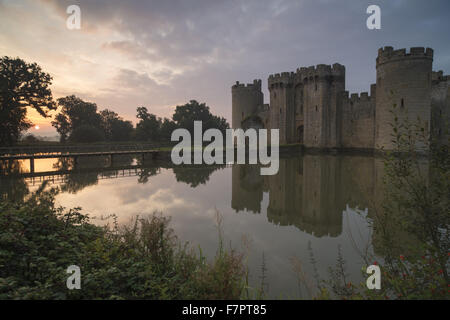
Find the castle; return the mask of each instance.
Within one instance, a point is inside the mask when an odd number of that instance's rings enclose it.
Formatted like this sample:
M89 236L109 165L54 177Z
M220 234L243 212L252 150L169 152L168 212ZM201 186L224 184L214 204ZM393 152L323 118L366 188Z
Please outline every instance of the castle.
M371 84L370 93L352 94L345 90L345 67L340 64L327 65L321 64L316 66L298 68L295 72L285 72L268 76L268 87L270 94L270 104L264 104L264 97L261 88L261 80L256 80L251 84L244 85L237 82L232 87L232 128L279 129L280 144L300 143L309 148L334 149L354 149L371 150L383 148L387 150L393 149L392 136L393 131L392 124L394 116L391 111L394 105L405 112L400 113L400 117L412 120L419 120L426 134L446 143L448 139L448 125L450 117L450 76L444 76L442 71L432 72L433 52L432 48L414 47L408 52L404 49L396 50L389 46L379 49L376 61L376 84Z

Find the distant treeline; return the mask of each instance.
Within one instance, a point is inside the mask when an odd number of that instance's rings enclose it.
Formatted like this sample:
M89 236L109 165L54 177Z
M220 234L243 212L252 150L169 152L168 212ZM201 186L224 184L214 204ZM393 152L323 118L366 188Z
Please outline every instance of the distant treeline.
M158 117L150 113L146 107L138 107L136 116L138 120L135 128L131 121L126 121L115 112L107 109L98 112L96 103L86 102L75 96L69 96L57 100L58 104L62 109L52 122L52 124L60 135L60 142L76 142L121 141L136 141L159 142L170 141L172 131L178 128L185 128L189 130L193 133L193 124L195 120L202 120L204 125L205 130L209 128L217 128L223 131L230 127L225 118L212 115L207 105L193 100L186 104L181 106L177 106L171 119Z
M33 108L44 118L50 117L48 111L61 109L51 123L59 133L61 142L86 143L104 141L138 141L153 142L170 141L171 132L177 128L185 128L193 132L193 122L200 119L203 123L203 129L216 128L223 131L230 127L225 118L213 115L206 104L192 100L184 105L176 107L171 119L158 117L150 113L146 107L137 107L137 114L138 121L135 128L131 121L126 121L117 113L108 109L99 111L95 103L85 101L73 95L58 99L54 101L50 87L53 79L49 74L42 71L41 67L34 63L27 63L19 58L0 57L0 146L14 145L20 138L22 133L26 131L34 125L27 118L27 108ZM30 142L38 141L36 137L30 135L24 138Z

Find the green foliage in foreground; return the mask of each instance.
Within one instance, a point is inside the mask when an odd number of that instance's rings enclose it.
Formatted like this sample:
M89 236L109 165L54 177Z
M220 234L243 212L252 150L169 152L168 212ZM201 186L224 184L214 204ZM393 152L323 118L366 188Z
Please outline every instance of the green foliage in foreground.
M169 226L169 219L156 214L146 218L136 218L130 226L118 227L116 223L111 227L100 227L90 223L88 217L82 214L79 208L68 210L56 208L53 202L55 191L50 192L38 192L21 204L0 202L0 299L239 299L244 289L244 269L241 256L232 250L224 250L221 246L212 262L208 262L202 255L196 254L185 246L181 246ZM70 290L66 288L67 268L71 265L78 265L81 269L81 290Z
M327 299L334 297L345 299L448 299L450 295L450 173L450 141L444 144L429 136L420 119L408 119L406 110L398 109L394 103L392 111L394 121L391 125L393 129L392 139L395 149L384 153L383 199L374 202L371 221L374 233L374 253L362 257L366 265L379 264L381 271L381 290L368 290L365 284L355 285L347 281L345 262L340 255L335 268L331 268L330 278L320 290L319 298ZM375 262L376 254L381 259Z

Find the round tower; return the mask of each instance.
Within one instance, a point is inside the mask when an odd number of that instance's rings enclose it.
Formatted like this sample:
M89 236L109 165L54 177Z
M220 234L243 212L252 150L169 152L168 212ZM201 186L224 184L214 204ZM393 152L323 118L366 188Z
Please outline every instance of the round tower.
M232 128L234 129L241 128L242 121L251 115L257 112L259 106L263 106L263 94L261 90L261 80L254 80L252 84L246 84L248 85L241 84L237 81L235 85L232 86Z
M429 135L431 99L431 80L433 56L433 50L430 48L425 49L422 47L411 48L408 54L405 49L395 50L391 47L379 48L376 64L377 79L376 82L376 101L375 144L375 148L380 149L391 150L395 148L392 139L393 129L391 125L395 119L391 112L395 104L400 124L407 118L412 123L417 123L417 119L420 119L420 123L425 129L425 133ZM424 147L417 144L415 148L420 149Z

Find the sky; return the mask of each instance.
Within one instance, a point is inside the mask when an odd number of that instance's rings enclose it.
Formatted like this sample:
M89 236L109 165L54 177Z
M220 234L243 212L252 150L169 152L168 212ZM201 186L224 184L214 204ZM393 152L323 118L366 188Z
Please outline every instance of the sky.
M206 103L214 114L223 116L231 123L231 86L238 80L245 83L262 78L266 103L268 103L267 79L270 74L295 70L299 67L338 62L346 66L346 89L351 92L370 91L370 84L375 83L375 62L378 48L389 45L397 49L419 46L434 48L433 69L450 73L450 1L446 0L243 0L163 0L156 1L122 0L0 0L0 56L21 57L28 62L36 62L53 77L52 91L55 98L74 94L87 101L95 102L100 110L107 108L134 122L137 107L144 106L159 117L170 117L175 107L193 99ZM381 10L381 30L369 30L366 26L368 5L378 5ZM67 29L67 7L75 4L81 8L81 30ZM40 135L55 134L49 119L43 119L30 109L29 118L40 127Z

